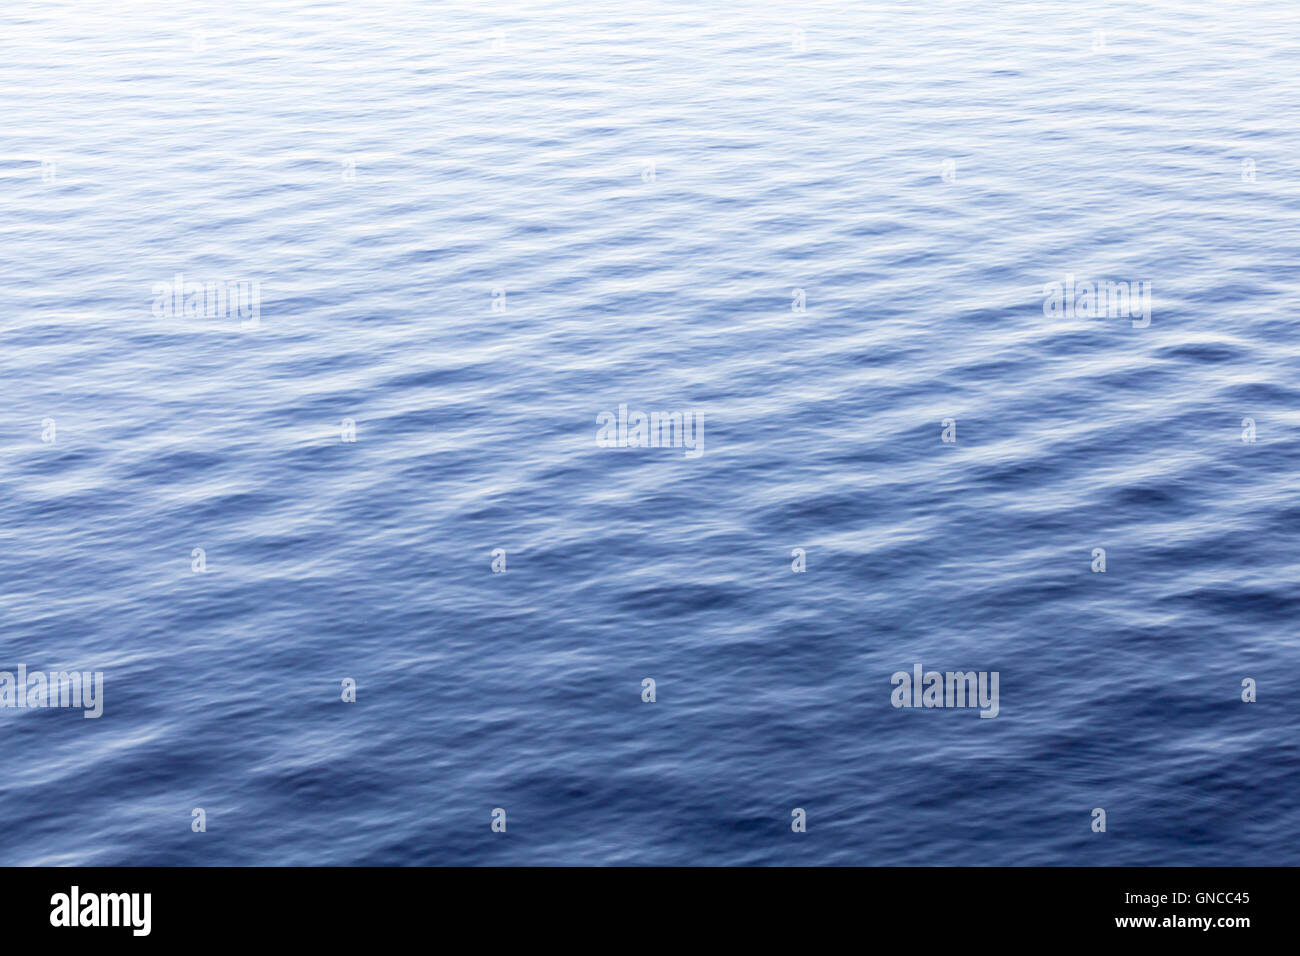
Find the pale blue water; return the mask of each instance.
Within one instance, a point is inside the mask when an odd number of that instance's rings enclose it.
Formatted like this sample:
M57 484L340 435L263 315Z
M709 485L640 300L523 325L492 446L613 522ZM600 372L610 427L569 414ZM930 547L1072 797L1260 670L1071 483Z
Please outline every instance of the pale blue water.
M0 864L1297 864L1300 714L1295 703L1300 441L1300 9L1291 3L757 4L688 3L338 4L18 3L0 8L0 668L103 670L104 717L67 710L1 710ZM890 675L913 667L1000 672L1000 714L892 708ZM1153 283L1152 321L1044 317L1042 287L1066 277ZM705 450L598 448L596 415L619 407L700 412ZM260 283L260 323L153 314L154 284L188 279ZM1258 680L1258 702L1241 702L1242 679ZM807 573L791 573L792 548L806 549Z

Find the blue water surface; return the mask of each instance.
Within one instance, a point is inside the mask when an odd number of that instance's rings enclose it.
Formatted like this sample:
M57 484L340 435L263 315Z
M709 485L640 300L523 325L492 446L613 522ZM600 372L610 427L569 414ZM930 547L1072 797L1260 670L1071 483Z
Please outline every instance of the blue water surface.
M816 2L180 3L6 3L0 20L0 669L103 671L104 716L57 709L1 709L0 864L842 864L1300 864L1300 709L1295 705L1300 599L1300 8L1289 2L858 4ZM891 675L915 666L1000 673L1000 713L891 706ZM1044 287L1067 278L1151 283L1151 318L1045 316ZM600 447L596 416L619 408L699 414L703 449ZM258 283L258 323L156 310L155 288L179 274L197 282Z

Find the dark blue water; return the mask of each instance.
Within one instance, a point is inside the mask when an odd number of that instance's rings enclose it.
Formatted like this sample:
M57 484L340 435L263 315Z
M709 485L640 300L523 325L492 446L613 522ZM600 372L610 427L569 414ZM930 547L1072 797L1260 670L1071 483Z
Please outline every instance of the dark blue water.
M1291 3L1074 4L883 5L634 3L412 6L299 2L267 10L185 4L10 4L0 11L0 669L102 671L103 717L64 708L1 709L0 864L1299 864L1300 710L1296 707L1300 435L1300 19ZM891 706L891 674L924 669L999 673L999 712ZM620 408L698 415L701 449L600 447L597 416ZM1067 279L1150 284L1151 318L1045 315L1044 288ZM258 317L158 312L154 288L175 277L258 287Z

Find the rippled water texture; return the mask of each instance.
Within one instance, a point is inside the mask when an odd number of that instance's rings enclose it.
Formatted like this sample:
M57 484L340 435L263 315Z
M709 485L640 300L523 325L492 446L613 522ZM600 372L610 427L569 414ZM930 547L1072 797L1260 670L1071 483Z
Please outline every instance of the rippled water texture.
M63 709L1 709L0 863L14 864L1299 864L1300 712L1295 702L1300 442L1300 8L1293 3L312 3L7 3L0 14L0 669L103 671L104 716ZM1000 673L1000 713L891 706L891 675L915 666ZM1067 277L1151 284L1151 322L1044 314L1044 287ZM699 414L704 449L600 447L596 416L619 407ZM158 285L184 280L258 284L258 322L158 308Z

